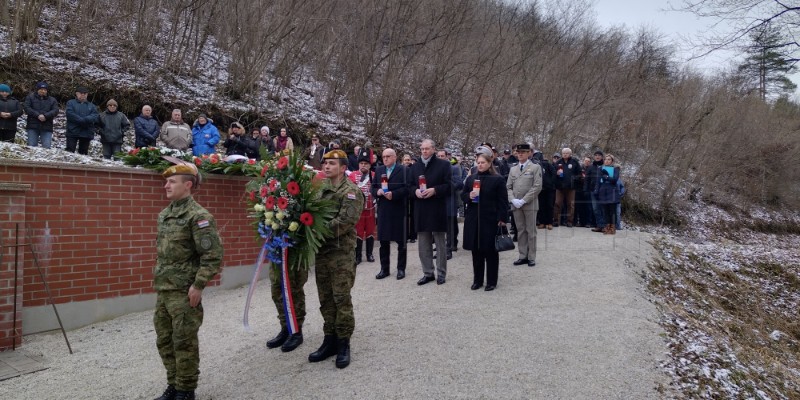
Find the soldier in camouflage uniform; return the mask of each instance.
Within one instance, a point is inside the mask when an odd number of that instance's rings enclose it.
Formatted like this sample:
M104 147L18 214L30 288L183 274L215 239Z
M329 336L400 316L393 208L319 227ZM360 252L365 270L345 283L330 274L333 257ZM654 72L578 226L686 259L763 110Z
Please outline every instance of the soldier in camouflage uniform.
M157 337L157 347L167 372L168 387L158 400L193 400L199 374L199 352L198 331L203 319L202 294L206 285L219 271L223 254L223 250L213 216L192 198L191 193L200 181L195 165L182 164L170 167L162 174L166 179L165 189L167 197L172 202L158 216L157 263L154 274L154 287L157 293L157 302L154 317L154 324Z
M281 347L282 352L288 352L293 350L303 343L302 327L306 313L304 286L308 279L308 270L301 268L290 268L288 273L295 313L297 320L298 328L298 332L289 335L286 320L286 316L283 302L283 298L280 266L273 264L270 267L269 276L271 284L271 297L276 307L281 330L276 336L266 342L267 348L271 348Z
M356 237L355 226L361 215L364 203L364 197L360 189L344 175L347 168L347 154L340 150L333 150L323 155L323 171L325 175L321 197L335 202L340 207L337 215L329 222L334 236L326 241L320 249L316 258L315 275L320 303L320 310L324 320L324 341L320 348L309 356L309 362L320 362L336 354L336 368L346 368L350 362L350 339L355 326L351 293L355 277L355 253Z

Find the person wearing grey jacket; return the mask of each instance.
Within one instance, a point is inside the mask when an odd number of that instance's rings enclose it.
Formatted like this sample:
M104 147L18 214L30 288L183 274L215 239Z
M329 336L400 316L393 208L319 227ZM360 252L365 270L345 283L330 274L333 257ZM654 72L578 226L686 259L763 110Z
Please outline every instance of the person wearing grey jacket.
M118 104L114 99L110 99L107 103L107 110L100 114L100 121L101 133L100 133L103 150L103 157L106 159L111 159L113 155L122 151L122 146L124 138L124 134L130 127L130 123L128 119L123 113L118 111Z

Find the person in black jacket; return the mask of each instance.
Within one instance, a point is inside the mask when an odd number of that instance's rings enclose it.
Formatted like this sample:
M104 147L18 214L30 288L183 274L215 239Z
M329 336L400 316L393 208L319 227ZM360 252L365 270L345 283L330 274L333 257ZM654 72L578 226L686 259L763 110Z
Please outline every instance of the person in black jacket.
M411 167L411 187L415 204L414 209L415 225L419 240L418 249L424 275L417 283L422 285L436 280L439 285L444 284L446 280L447 264L447 257L437 257L436 278L434 273L433 258L433 241L439 250L446 249L447 214L446 201L450 194L451 186L451 166L448 161L440 159L435 156L435 145L431 139L425 139L420 144L421 158Z
M407 257L407 249L406 245L407 231L406 221L408 210L407 204L408 198L408 176L405 166L397 163L397 156L395 150L387 148L382 152L383 165L377 167L371 189L371 194L377 201L377 223L382 228L378 230L377 237L380 243L379 256L381 267L380 272L376 275L376 279L381 279L390 276L390 254L391 242L396 242L398 247L397 268L397 280L404 279Z
M575 207L575 197L577 185L582 175L582 168L580 164L576 159L572 158L572 150L565 147L562 151L562 158L556 162L554 167L556 171L556 196L554 209L555 219L553 226L559 226L562 207L565 207L567 212L567 227L573 227Z
M466 180L461 195L462 200L466 206L463 244L464 250L472 250L472 256L474 277L471 289L476 290L483 286L485 270L486 276L486 284L485 291L491 291L495 289L498 279L499 255L494 246L494 240L499 227L505 227L505 221L509 210L505 179L495 171L491 157L479 153L476 161L477 173L469 176ZM473 188L476 179L480 179L480 189Z
M586 170L585 187L586 191L590 192L592 210L594 215L595 227L591 230L594 232L602 232L605 225L604 215L596 193L593 190L599 177L600 168L601 168L604 162L604 155L602 151L598 150L594 152L592 165Z
M158 137L160 133L160 124L152 116L152 107L148 105L144 105L140 115L134 119L134 126L135 142L134 146L137 148L156 146Z
M226 147L226 155L234 155L247 156L251 142L246 136L244 128L239 122L233 122L229 130L229 135L223 145Z
M89 90L84 86L77 86L75 94L75 98L68 101L66 105L65 113L67 118L66 135L66 146L65 150L73 153L77 151L79 154L88 155L89 146L95 135L99 124L100 118L97 108L92 102L88 101L88 94Z
M24 105L24 109L27 116L27 144L31 147L37 147L41 141L42 148L51 148L53 128L53 121L59 111L57 100L53 97L48 95L49 85L44 82L38 82L34 91L25 98Z
M539 210L537 216L537 229L545 229L552 230L553 226L553 216L555 197L555 170L553 166L549 161L545 160L541 151L535 150L533 156L533 161L538 163L542 170L542 189L538 196L539 206Z
M5 84L0 84L0 141L10 142L13 143L16 135L17 120L23 113L22 107L19 101L15 98L11 96L11 88Z

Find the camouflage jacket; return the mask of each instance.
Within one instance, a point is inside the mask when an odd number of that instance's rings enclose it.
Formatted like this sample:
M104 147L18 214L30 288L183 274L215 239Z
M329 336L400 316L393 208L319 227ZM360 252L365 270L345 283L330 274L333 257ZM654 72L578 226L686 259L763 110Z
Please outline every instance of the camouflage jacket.
M175 290L188 290L191 285L201 290L219 272L223 254L223 248L217 230L216 223L212 215L190 197L174 201L160 213L158 219L157 262L154 274L154 287L156 291Z
M338 185L334 186L329 179L325 179L323 184L321 198L334 201L338 206L338 212L330 222L330 226L333 236L326 241L320 249L320 253L334 252L340 249L345 249L352 250L355 248L356 238L355 226L359 220L364 206L364 196L360 189L351 181L345 176Z

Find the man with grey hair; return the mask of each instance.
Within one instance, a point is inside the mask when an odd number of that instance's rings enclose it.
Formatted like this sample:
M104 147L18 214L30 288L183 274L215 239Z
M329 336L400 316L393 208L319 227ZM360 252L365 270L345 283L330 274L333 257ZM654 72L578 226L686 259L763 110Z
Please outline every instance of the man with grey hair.
M191 128L182 119L182 113L180 109L173 109L171 116L171 120L166 122L162 125L160 137L159 137L167 147L183 151L186 151L190 149L192 144L192 135Z
M579 162L571 157L572 153L571 148L562 148L562 158L557 161L554 165L556 172L556 197L554 211L554 227L559 226L561 217L562 207L566 207L567 215L567 227L573 227L575 204L575 190L582 177L582 168Z
M447 205L446 201L451 191L451 170L449 162L435 157L435 143L430 139L425 139L420 143L421 159L411 167L411 181L412 197L415 201L414 210L414 220L418 234L419 245L418 249L424 275L417 283L422 285L436 280L439 285L444 284L446 280L447 264L447 258L441 250L447 248L445 233L447 229ZM433 262L433 241L440 251L440 256L436 258L437 264L435 277Z

